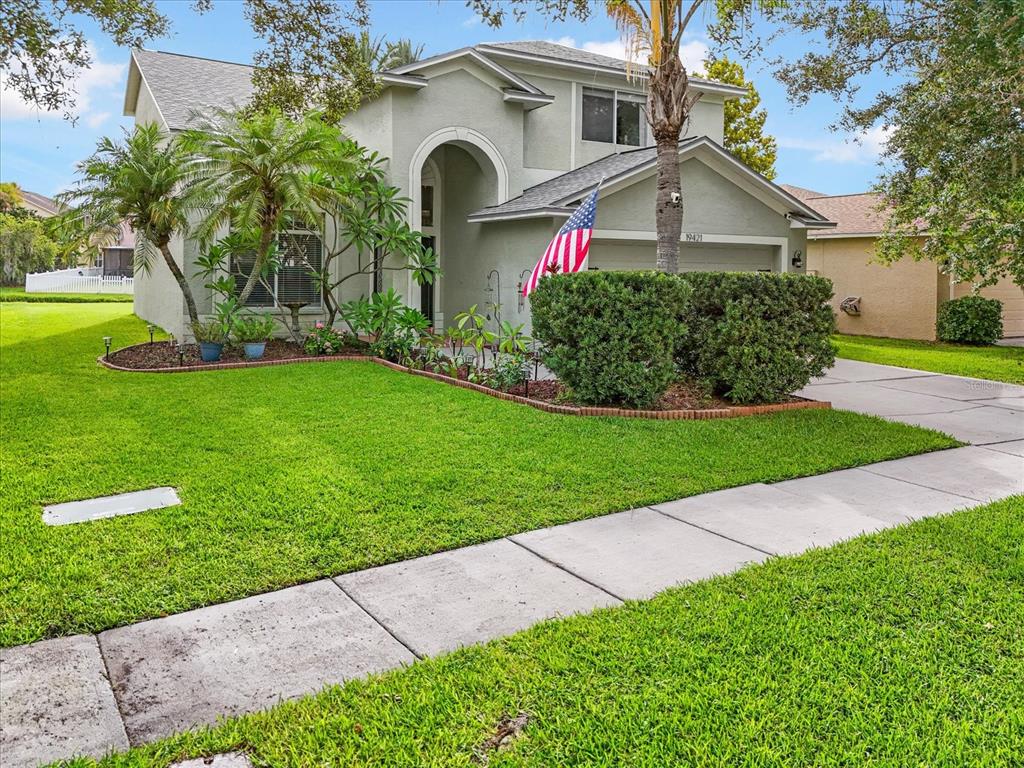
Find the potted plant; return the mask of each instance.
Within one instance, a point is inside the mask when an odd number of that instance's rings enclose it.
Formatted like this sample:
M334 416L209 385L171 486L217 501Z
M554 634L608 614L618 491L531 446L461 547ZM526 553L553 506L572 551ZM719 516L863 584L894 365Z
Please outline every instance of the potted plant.
M263 356L267 342L271 337L275 328L274 318L267 316L254 316L237 320L234 325L233 334L236 340L243 345L245 357L249 360L257 360Z
M201 361L206 362L215 362L220 359L227 334L224 322L215 319L204 321L198 321L192 324L192 330L200 349Z

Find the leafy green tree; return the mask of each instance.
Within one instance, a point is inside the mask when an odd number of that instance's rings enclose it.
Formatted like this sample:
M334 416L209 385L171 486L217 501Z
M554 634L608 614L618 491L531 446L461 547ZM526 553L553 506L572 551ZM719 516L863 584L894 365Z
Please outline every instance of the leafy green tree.
M16 217L8 213L0 213L0 266L2 281L7 284L23 283L26 273L46 271L52 269L57 252L56 246L46 234L42 223L39 219Z
M22 208L24 200L20 189L16 183L12 182L0 182L0 213L10 214Z
M325 181L337 194L329 201L326 211L331 223L329 236L325 241L324 258L319 269L307 265L322 291L330 325L343 309L340 297L342 285L355 278L373 276L375 293L383 290L382 277L385 271L409 272L418 285L431 285L439 274L436 256L432 250L423 247L421 234L410 229L407 223L408 199L400 196L400 190L387 182L387 159L352 142L346 142L341 150L352 162L342 175L325 175ZM350 268L342 269L337 266L354 255L356 261Z
M728 99L724 105L724 147L740 160L769 179L774 179L777 145L774 137L763 132L767 114L764 109L759 109L760 97L752 82L746 80L742 65L724 58L708 60L705 66L705 76L712 80L742 87L747 90L747 95L739 99Z
M296 117L311 108L322 109L327 119L334 122L357 106L362 98L373 95L378 87L371 71L358 56L358 31L369 27L368 0L352 0L342 3L331 0L243 0L243 12L256 36L264 42L254 57L254 103L258 111L274 106ZM142 47L147 41L166 36L172 29L157 0L10 0L0 4L0 71L6 84L27 102L44 111L60 111L71 121L76 115L75 74L92 63L92 52L81 23L84 19L97 25L119 47ZM212 9L214 0L193 0L192 7L200 14Z
M199 321L191 287L169 248L172 238L189 232L189 218L195 211L199 198L189 181L190 171L188 158L181 142L162 132L156 124L140 125L121 142L105 137L100 140L94 154L78 165L78 180L71 190L57 197L69 209L61 215L70 233L85 234L92 242L113 236L121 222L127 220L140 239L135 256L137 270L149 271L154 250L160 255L181 290L191 322Z
M796 31L821 40L822 46L795 57L775 56L771 61L792 102L803 105L813 94L825 94L846 104L837 126L856 133L884 131L883 169L877 185L890 216L877 252L882 259L892 261L909 254L934 260L957 280L986 286L1007 275L1024 286L1024 17L1022 0L908 0L898 3L879 3L874 0L846 0L842 3L822 3L815 0L790 0L787 4L764 8L765 21L776 30L761 40L750 40L750 14L728 17L709 30L721 49L757 56L778 33ZM878 71L897 76L893 85L882 90L866 104L853 101L863 76ZM929 235L920 245L919 234Z
M201 122L201 126L184 132L181 138L182 144L191 155L191 188L202 202L203 214L195 231L204 243L212 243L225 225L235 232L258 232L253 268L236 300L242 307L267 272L275 249L276 238L286 215L308 222L320 221L323 211L336 201L338 192L327 182L352 171L354 161L342 151L343 137L339 129L325 122L320 114L314 113L293 121L276 108L264 113L251 114L219 110Z

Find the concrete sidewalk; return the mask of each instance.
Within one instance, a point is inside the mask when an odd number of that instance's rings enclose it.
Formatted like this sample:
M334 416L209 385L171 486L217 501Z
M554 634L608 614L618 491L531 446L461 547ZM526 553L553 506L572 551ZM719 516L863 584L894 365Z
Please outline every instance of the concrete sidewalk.
M796 394L812 399L831 401L834 407L940 430L962 441L980 445L1015 443L1018 452L1024 444L1024 386L919 371L837 358L834 369Z
M344 681L524 629L539 621L649 597L671 586L729 572L772 555L798 552L923 517L941 514L1024 492L1024 434L985 448L971 446L768 485L755 484L555 527L354 573L99 633L45 641L0 651L0 714L3 765L18 768L81 754L96 755L149 741L229 715L246 713ZM813 392L843 390L872 408L883 409L886 392L964 404L954 394L977 393L970 381L896 369L878 370L844 362L830 379L807 388ZM1018 426L1022 412L1002 405L966 405L966 425L975 412L978 434L992 435L987 409L998 409L1005 425ZM1013 399L1021 394L994 384L985 400ZM959 411L933 410L937 417Z

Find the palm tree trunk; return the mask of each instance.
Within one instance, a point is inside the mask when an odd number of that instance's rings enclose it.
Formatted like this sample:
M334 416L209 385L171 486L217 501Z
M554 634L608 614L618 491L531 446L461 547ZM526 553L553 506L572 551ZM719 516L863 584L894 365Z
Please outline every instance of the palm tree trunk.
M656 269L672 274L678 273L679 247L682 229L683 212L679 163L678 137L673 137L658 138L656 147L657 161L656 224L657 236L657 246Z
M159 250L163 257L165 262L179 286L185 300L190 321L190 323L197 323L199 319L195 302L191 289L185 276L171 253L167 242L159 244Z
M657 269L671 273L678 272L679 246L682 229L683 210L678 152L679 138L689 118L689 113L697 97L687 93L688 77L677 52L665 36L659 64L651 75L648 99L648 118L656 144L657 164L656 226L657 232Z
M250 274L238 298L239 304L244 307L248 298L260 281L260 276L267 259L274 235L275 227L264 224L261 231L257 256Z

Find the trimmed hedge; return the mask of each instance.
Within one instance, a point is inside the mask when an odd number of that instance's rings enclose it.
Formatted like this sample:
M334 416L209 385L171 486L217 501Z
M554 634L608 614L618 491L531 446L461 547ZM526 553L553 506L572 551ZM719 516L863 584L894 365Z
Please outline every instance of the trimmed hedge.
M834 363L835 353L829 337L835 330L835 318L829 302L832 296L832 281L817 276L765 273L690 272L679 277L694 289L685 319L690 334L677 359L683 372L707 381L716 392L737 403L777 402L808 384L811 379L824 373Z
M938 340L946 342L972 344L992 344L1003 336L1002 312L1003 306L999 300L976 296L966 296L944 302L940 307L937 315L936 330Z
M544 277L531 295L533 335L545 344L544 362L573 392L576 400L582 404L613 405L648 408L661 397L677 375L675 357L684 338L685 326L682 320L691 288L675 276L651 272L623 272L590 271Z
M835 354L829 337L835 332L835 319L829 303L833 291L830 280L813 276L759 273L692 272L674 276L653 272L588 272L546 277L531 296L534 335L546 345L544 363L573 391L577 402L598 405L623 405L645 408L655 403L681 373L706 382L715 392L739 404L779 402L833 365Z

